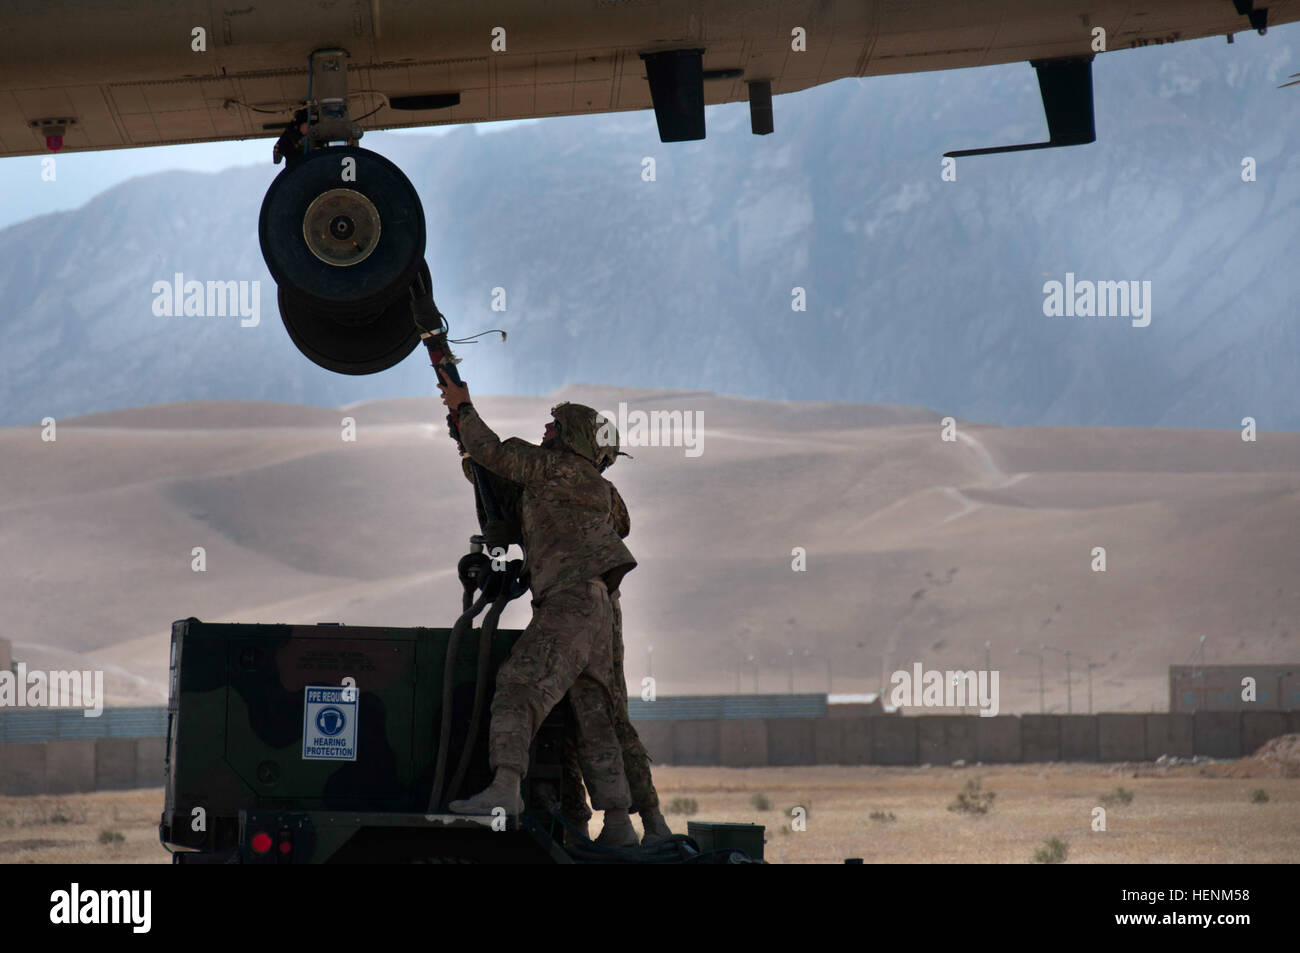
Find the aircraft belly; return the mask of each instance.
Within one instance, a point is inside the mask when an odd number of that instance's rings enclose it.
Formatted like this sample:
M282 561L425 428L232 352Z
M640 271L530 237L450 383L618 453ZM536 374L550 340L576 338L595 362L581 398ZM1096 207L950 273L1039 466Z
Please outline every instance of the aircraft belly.
M844 78L958 68L1091 53L1094 27L1104 27L1109 51L1243 31L1249 27L1229 0L920 0L598 0L451 0L437 4L403 0L294 0L226 9L201 1L137 0L103 9L68 0L50 0L8 14L0 42L0 156L45 153L45 142L31 122L64 116L76 119L63 136L66 151L275 136L293 104L306 96L308 52L340 45L350 52L351 90L377 90L385 95L459 93L460 103L439 109L400 112L383 108L361 125L378 129L647 109L652 106L641 51L704 48L704 71L743 70L743 76L721 74L704 82L706 104L745 101L750 80L769 80L776 95ZM1300 0L1269 0L1270 26L1300 19ZM354 116L369 112L383 101L374 92L354 103ZM191 30L203 27L207 52L192 51ZM792 50L792 31L805 30L806 50ZM498 26L504 51L490 48Z

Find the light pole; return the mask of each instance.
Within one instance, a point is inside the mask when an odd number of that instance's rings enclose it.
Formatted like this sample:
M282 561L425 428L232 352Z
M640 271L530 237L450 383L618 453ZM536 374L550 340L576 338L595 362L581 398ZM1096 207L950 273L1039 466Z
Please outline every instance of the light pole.
M794 690L794 662L795 650L791 647L787 652L789 660L789 674L788 693L793 694Z
M1102 663L1096 663L1090 658L1081 654L1080 656L1086 663L1088 679L1088 713L1093 714L1093 708L1092 669L1097 668L1104 667Z
M652 663L653 655L653 649L652 645L647 645L647 673L648 677L653 678L653 667Z
M1045 714L1045 703L1043 673L1043 658L1041 654L1030 652L1023 649L1017 648L1014 654L1021 655L1026 655L1038 659L1038 675L1040 702L1040 714Z
M1067 713L1072 713L1072 694L1071 689L1072 685L1071 668L1071 652L1068 648L1064 650L1043 644L1039 647L1045 651L1049 650L1064 654L1066 659L1067 671Z
M754 694L758 694L758 681L759 675L758 666L754 656L751 654L747 656L747 662L753 665L753 690Z

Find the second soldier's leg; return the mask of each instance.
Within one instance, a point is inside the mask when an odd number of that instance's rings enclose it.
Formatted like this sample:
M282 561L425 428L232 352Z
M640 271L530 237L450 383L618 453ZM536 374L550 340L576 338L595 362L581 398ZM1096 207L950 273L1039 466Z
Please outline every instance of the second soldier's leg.
M654 843L672 835L660 810L659 799L652 780L649 755L630 720L624 663L625 652L622 634L622 620L619 594L617 590L611 596L612 622L612 651L613 671L611 688L614 693L614 709L615 729L621 746L625 773L632 798L632 809L640 814L644 831L643 844Z
M487 814L501 806L511 815L522 810L518 783L527 770L530 746L538 728L551 709L560 701L586 666L599 620L591 618L599 610L593 605L588 584L553 590L539 603L535 603L533 618L497 672L491 708L489 732L489 763L495 775L490 787L472 797L450 803L449 808L456 813ZM602 618L608 619L607 607Z
M613 677L611 632L612 616L608 595L602 583L595 581L592 586L593 599L599 606L598 625L587 667L574 683L569 695L577 726L577 749L584 779L591 796L592 807L604 811L604 824L596 843L612 846L635 846L638 840L628 814L632 801L624 769L622 750L615 727L615 698L610 686Z
M586 834L592 813L587 801L587 795L578 754L578 738L576 720L570 699L567 705L564 734L561 753L563 775L559 799L561 812L567 822Z

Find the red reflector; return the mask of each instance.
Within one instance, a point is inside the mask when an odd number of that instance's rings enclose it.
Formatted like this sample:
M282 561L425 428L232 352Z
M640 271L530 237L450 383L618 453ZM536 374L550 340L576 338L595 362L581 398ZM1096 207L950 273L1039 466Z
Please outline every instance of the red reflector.
M265 853L270 850L272 843L270 835L264 832L259 832L253 836L251 843L254 851L258 853Z
M292 844L288 841L282 841L279 845L279 849L280 853L285 854L291 853L292 848Z

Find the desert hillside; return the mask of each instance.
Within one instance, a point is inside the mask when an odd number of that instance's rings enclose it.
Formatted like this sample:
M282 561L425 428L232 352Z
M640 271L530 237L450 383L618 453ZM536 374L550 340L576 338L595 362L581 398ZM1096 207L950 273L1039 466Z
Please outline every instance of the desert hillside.
M1091 658L1095 708L1121 711L1165 708L1167 665L1188 662L1205 635L1207 660L1229 662L1295 659L1300 653L1300 434L1263 433L1251 444L1234 431L988 427L958 422L958 440L943 442L938 414L908 407L743 400L709 394L575 387L544 398L481 397L477 404L500 435L539 440L549 406L563 398L607 408L701 411L703 452L689 457L683 447L637 447L610 472L632 511L630 546L641 563L623 585L629 680L638 686L651 656L660 694L789 689L792 648L795 691L874 691L884 673L920 662L927 668L983 667L985 654L1000 672L1003 712L1038 710L1037 662L1014 652L1046 644ZM392 399L333 410L280 404L223 402L160 405L60 420L55 442L43 442L37 426L0 429L0 623L18 658L43 668L104 667L112 704L163 702L170 622L191 615L211 621L450 625L461 596L453 568L475 526L471 495L434 399ZM1066 710L1064 658L1047 653L1047 710ZM1073 710L1087 709L1087 682L1075 658ZM527 623L526 600L505 616L507 626ZM1105 547L1107 570L1093 572L1093 547ZM206 572L191 571L193 548L206 551ZM806 572L792 571L794 548L806 550ZM356 441L342 440L344 417L355 418Z

